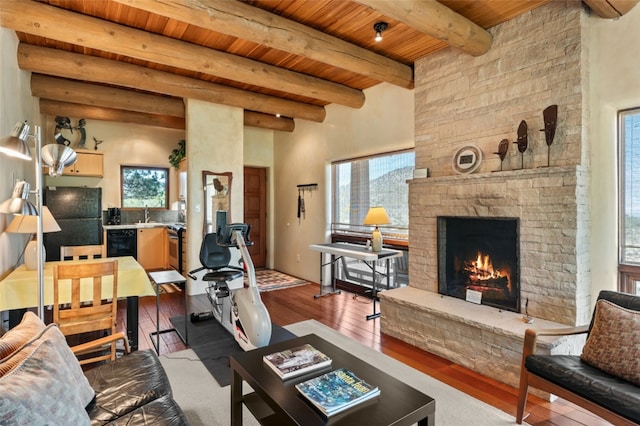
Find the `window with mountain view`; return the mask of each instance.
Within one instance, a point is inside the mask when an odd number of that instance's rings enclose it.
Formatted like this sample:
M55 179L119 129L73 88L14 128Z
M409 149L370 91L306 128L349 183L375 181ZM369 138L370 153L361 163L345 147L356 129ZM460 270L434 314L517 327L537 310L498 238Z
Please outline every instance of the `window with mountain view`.
M364 219L370 207L375 206L383 206L387 211L391 224L380 227L387 230L382 232L387 236L395 236L399 238L406 238L408 234L409 217L408 202L408 185L406 181L412 178L415 164L415 152L411 150L336 162L332 164L333 200L333 212L332 227L335 232L354 232L371 233L370 227L363 226Z
M620 235L621 290L633 293L640 294L640 108L620 112L619 119L620 138L619 143L620 163L620 207L619 211Z

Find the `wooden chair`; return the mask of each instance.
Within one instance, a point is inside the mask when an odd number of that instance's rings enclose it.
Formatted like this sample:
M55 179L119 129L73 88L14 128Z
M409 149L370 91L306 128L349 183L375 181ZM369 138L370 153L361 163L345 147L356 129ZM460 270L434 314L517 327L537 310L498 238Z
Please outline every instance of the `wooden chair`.
M81 365L104 360L115 360L116 354L116 340L122 338L125 342L125 351L129 352L128 343L124 333L116 333L117 305L117 291L118 263L116 259L112 261L75 264L60 264L54 265L53 276L53 319L65 336L70 336L82 333L108 331L111 335L71 348L77 355L88 353L95 355L80 361ZM113 284L112 292L105 296L103 301L102 289L108 276L112 277ZM61 292L70 292L71 303L68 309L61 309ZM81 301L81 287L83 294L87 294L90 300ZM64 280L71 283L68 286L60 282ZM107 354L103 352L107 347L111 348ZM96 350L98 345L102 351Z
M536 339L541 336L566 336L589 333L594 326L595 311L591 323L587 325L554 329L526 329L523 347L519 392L515 423L520 424L526 418L525 411L529 386L555 395L582 407L613 424L630 426L638 423L638 386L604 372L581 361L580 355L548 355L536 354ZM598 300L606 300L631 311L640 311L640 296L611 291L601 291L598 296ZM632 398L624 398L625 393L636 396Z
M106 251L104 245L85 245L81 246L60 246L60 261L69 260L66 258L70 258L73 260L78 260L82 258L90 259L101 258L106 258Z

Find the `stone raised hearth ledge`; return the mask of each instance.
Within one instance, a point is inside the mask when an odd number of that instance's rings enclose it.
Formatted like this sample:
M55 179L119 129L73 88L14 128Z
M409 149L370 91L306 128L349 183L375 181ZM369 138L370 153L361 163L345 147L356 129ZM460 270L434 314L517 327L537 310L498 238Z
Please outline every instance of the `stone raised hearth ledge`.
M408 287L404 287L379 293L381 301L380 306L382 314L381 332L404 341L429 352L443 357L465 367L517 388L519 381L521 356L525 330L529 328L564 328L568 325L535 318L533 324L524 323L522 314L475 304L429 291ZM579 336L567 337L557 337L545 336L538 339L538 353L549 354L579 353L584 343L584 337ZM549 400L549 395L532 389L532 393ZM501 377L495 376L498 371Z

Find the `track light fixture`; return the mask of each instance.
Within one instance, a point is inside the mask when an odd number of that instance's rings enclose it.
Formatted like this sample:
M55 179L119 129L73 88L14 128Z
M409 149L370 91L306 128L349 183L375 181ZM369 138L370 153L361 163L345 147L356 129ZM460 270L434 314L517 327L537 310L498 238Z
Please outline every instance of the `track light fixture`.
M380 42L382 39L382 32L386 30L388 28L388 24L385 22L380 21L382 22L379 22L375 23L373 27L375 32L375 38L374 38L376 42Z

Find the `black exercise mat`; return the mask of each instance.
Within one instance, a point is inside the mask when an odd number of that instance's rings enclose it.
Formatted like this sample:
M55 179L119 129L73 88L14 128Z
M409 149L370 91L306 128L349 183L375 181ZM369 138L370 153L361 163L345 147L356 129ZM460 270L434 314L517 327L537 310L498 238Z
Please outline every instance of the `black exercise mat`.
M211 319L194 323L188 320L188 327L189 347L196 353L198 357L222 388L230 384L230 374L229 356L235 353L240 353L244 351L238 344L230 333L215 319ZM272 333L270 344L287 340L298 337L285 329L272 323ZM184 316L180 316L169 318L172 324L182 337L184 327Z

